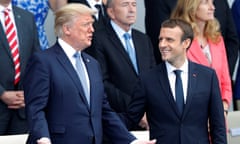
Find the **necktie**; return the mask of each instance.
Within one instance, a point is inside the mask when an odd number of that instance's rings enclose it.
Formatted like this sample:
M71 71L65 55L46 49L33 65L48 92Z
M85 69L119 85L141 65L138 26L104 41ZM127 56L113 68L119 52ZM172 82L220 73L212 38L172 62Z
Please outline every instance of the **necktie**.
M123 36L125 40L126 50L130 58L136 72L137 73L138 73L138 69L137 65L136 56L135 49L131 46L130 41L131 36L130 35L129 33L125 33Z
M181 77L181 72L183 71L179 70L174 70L175 76L176 74L175 89L176 103L180 113L181 115L183 111L184 102L184 98L183 89Z
M20 80L20 60L18 44L16 30L12 20L11 19L9 15L9 11L10 11L9 9L5 9L4 12L4 19L6 31L5 30L6 35L9 45L10 49L14 64L15 73L14 80L14 81L15 86Z
M102 19L104 15L104 12L101 5L100 4L96 4L95 6L98 10L98 20Z
M77 52L74 54L74 58L76 59L76 67L77 73L81 82L84 92L86 98L88 102L89 105L90 103L90 94L87 84L87 78L84 72L85 66L83 65L84 63L82 62L82 58L79 52Z

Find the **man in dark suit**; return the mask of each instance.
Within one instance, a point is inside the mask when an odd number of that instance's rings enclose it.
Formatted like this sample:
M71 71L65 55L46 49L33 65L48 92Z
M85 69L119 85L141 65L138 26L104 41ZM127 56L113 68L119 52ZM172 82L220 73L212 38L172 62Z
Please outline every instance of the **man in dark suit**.
M191 144L195 143L208 144L212 143L213 144L226 144L226 133L223 107L220 94L217 77L215 71L212 69L192 62L187 59L186 53L191 44L193 37L193 32L191 25L181 20L171 19L163 22L160 32L159 41L159 48L164 62L159 65L148 72L144 73L140 76L139 84L137 85L134 97L130 103L128 116L130 125L138 122L146 110L146 113L150 129L150 138L156 138L158 144ZM176 74L180 71L180 75ZM210 133L208 130L209 127Z
M100 64L102 69L104 82L109 102L112 108L118 113L126 112L133 93L134 84L136 83L139 74L150 69L155 66L155 62L154 58L152 45L150 40L148 36L137 30L132 28L132 26L136 20L136 0L127 0L123 1L119 0L107 0L107 11L109 16L111 20L106 27L106 29L99 31L95 33L95 38L91 49L92 53L91 54L98 60ZM124 34L129 34L131 38L130 37L130 41L131 49L135 50L134 58L130 56L124 37ZM141 127L148 128L144 123L140 123Z
M97 61L83 51L86 48L91 45L92 36L94 30L92 25L94 21L92 17L95 11L82 4L68 4L57 11L55 21L55 29L58 39L56 44L50 48L34 55L25 71L29 74L25 77L24 85L27 116L28 122L30 129L27 144L81 144L101 144L103 130L109 136L114 143L119 144L128 144L133 141L137 144L154 144L156 141L145 141L135 140L136 138L130 134L117 115L110 107L104 92L104 88L102 78L100 67Z
M98 13L94 14L94 18L95 20L93 25L95 30L96 31L100 29L104 29L106 24L108 20L108 16L106 12L106 8L104 2L106 0L67 0L68 3L81 3L88 6L89 7L93 9L98 11Z
M0 135L11 134L18 134L27 132L27 127L26 120L24 112L24 95L23 91L22 82L27 61L32 54L32 53L40 49L38 38L37 31L34 18L32 14L26 11L11 5L11 0L0 0L0 21L1 19L0 28L0 88L0 112L1 110L0 119ZM11 29L11 33L6 32ZM11 52L16 51L13 53Z
M176 4L177 0L145 0L146 13L145 18L146 33L149 35L153 44L155 57L156 57L157 63L161 62L161 55L158 48L158 37L159 33L158 33L162 22L167 19L170 18L171 13L174 8ZM235 26L233 22L233 20L231 12L227 3L227 0L214 0L215 10L215 15L216 17L220 23L221 27L221 31L223 36L226 47L228 61L230 73L232 77L234 70L235 66L238 55L239 44L238 43L238 39Z

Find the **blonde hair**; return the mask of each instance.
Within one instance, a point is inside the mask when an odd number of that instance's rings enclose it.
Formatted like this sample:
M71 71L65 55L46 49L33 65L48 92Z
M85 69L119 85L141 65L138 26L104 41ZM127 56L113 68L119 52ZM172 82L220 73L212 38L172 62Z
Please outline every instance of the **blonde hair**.
M190 23L193 29L194 33L195 36L199 34L200 32L199 28L196 22L196 15L197 9L200 4L201 0L178 0L176 6L171 15L171 18L180 19L184 20L189 23ZM215 43L219 43L221 34L220 29L220 25L216 18L215 20L211 20L207 21L206 26L205 24L204 32L203 32L205 37Z
M55 23L54 27L56 36L58 37L62 37L63 34L62 27L64 24L73 22L77 16L86 14L93 15L97 12L96 11L90 8L85 5L78 3L70 3L72 4L68 4L62 7L55 12Z

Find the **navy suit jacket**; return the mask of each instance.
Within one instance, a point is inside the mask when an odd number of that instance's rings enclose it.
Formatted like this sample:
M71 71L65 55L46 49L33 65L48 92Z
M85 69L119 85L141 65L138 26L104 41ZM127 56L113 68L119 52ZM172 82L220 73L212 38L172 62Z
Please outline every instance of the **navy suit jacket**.
M136 89L134 97L129 108L128 122L136 123L140 120L145 110L146 111L150 129L150 139L156 138L158 144L209 144L208 121L209 119L211 133L210 133L212 144L226 144L226 133L223 107L219 90L217 77L214 70L189 61L188 85L187 92L187 98L183 113L181 116L179 112L171 91L166 68L165 63L162 63L150 71L143 74L140 78L139 84Z
M135 71L132 63L129 56L124 47L122 43L116 33L112 27L110 23L106 26L106 30L97 31L94 36L95 36L92 47L88 49L90 54L96 58L100 64L102 69L104 82L109 102L111 106L115 111L119 113L127 111L127 107L131 99L133 92L134 86L138 79L138 75ZM150 40L147 35L144 34L139 31L132 29L132 37L136 53L136 56L139 73L149 70L155 66L155 62L152 45Z
M28 144L32 144L36 143L36 140L42 137L47 137L51 138L52 144L101 144L103 131L117 144L127 144L136 138L130 134L121 122L117 115L112 111L105 96L103 83L99 65L95 59L83 52L82 56L88 72L90 83L90 108L85 97L81 83L75 70L70 61L58 43L57 42L54 46L44 51L34 55L29 64L26 71L28 74L25 78L24 85L27 116L30 132L28 140Z
M30 57L33 53L40 50L40 48L38 38L37 29L35 23L34 17L31 13L14 6L13 7L13 12L18 36L20 61L20 66L21 70L20 81L17 88L14 85L14 78L15 72L13 59L10 50L9 46L4 29L3 30L3 25L4 24L0 23L0 95L2 95L4 91L13 90L22 90L22 82L24 74L25 68ZM1 101L0 100L0 105L2 113L10 113L10 110L7 108L6 104ZM20 116L25 117L22 111L20 115ZM2 115L6 120L6 115ZM2 119L0 116L0 120Z

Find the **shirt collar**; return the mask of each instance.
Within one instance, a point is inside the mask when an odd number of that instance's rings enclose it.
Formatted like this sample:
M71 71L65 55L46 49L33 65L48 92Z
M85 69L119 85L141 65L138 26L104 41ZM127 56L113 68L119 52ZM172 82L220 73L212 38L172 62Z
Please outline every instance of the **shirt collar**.
M6 7L5 7L1 5L0 6L0 12L3 12L6 8L10 10L11 12L12 10L12 4L11 3Z
M125 31L120 27L113 21L111 19L111 24L113 28L119 37L123 37L123 35L127 32ZM131 27L127 33L130 33L128 34L132 35L132 29Z
M94 0L87 0L87 1L91 8L95 8L96 3L97 4L102 5L102 0L99 0L98 2Z
M76 52L76 50L71 46L63 40L60 38L58 38L58 41L60 45L64 51L66 53L67 57L72 58L73 56ZM81 51L79 51L80 53L81 55Z
M180 70L184 73L188 73L188 63L189 63L187 59L186 59L183 65L179 68L177 68L172 65L168 62L167 61L165 62L167 70L168 75L169 74L173 72L173 71L178 69L179 70Z

